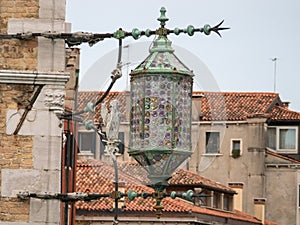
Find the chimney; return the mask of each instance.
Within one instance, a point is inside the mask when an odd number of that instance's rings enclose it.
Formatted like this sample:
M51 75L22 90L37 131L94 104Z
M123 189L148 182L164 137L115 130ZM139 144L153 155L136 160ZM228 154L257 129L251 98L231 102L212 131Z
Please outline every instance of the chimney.
M194 92L192 96L192 121L200 121L200 120L202 116L201 108L202 104L201 99L205 96L201 93Z
M284 102L282 102L284 108L288 108L290 103L291 102L286 101Z
M229 187L233 189L237 194L234 195L233 200L233 207L234 209L239 211L243 211L243 185L245 184L241 183L229 183Z
M255 198L254 201L254 217L261 221L262 224L265 224L265 205L266 199L264 198Z

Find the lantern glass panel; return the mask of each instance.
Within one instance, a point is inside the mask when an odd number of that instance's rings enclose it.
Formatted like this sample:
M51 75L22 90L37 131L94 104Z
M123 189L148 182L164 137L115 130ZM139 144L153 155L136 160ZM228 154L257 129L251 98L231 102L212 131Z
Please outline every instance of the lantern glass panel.
M157 150L170 149L189 151L191 150L191 120L191 97L192 79L190 76L186 76L179 74L169 74L163 75L152 74L154 75L140 76L136 76L131 82L131 90L133 90L131 96L132 104L130 138L130 149L147 150Z

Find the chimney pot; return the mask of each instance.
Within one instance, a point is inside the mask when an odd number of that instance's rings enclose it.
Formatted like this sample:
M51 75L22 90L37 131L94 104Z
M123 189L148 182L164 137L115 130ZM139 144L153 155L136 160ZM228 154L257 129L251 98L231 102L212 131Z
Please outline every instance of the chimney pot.
M282 103L284 108L288 108L290 103L291 102L286 101Z
M265 205L266 199L264 198L255 198L254 201L254 217L261 221L262 224L264 224L265 218Z
M234 196L233 201L233 205L234 209L239 211L243 211L243 188L244 184L242 183L237 182L233 183L233 182L228 184L230 188L231 188L237 193Z

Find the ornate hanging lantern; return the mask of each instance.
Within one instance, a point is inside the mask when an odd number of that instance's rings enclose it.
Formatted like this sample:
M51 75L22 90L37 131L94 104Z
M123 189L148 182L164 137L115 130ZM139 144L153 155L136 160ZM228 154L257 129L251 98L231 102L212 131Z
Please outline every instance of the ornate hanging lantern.
M165 16L165 10L163 7L159 19L161 26L157 31L158 36L154 42L149 55L142 63L131 72L131 115L130 122L130 146L129 155L135 158L136 161L148 171L151 184L157 191L163 191L167 185L168 180L179 165L187 159L191 154L191 110L192 98L193 74L174 54L174 50L171 46L171 42L167 37L167 29L163 27L168 19Z

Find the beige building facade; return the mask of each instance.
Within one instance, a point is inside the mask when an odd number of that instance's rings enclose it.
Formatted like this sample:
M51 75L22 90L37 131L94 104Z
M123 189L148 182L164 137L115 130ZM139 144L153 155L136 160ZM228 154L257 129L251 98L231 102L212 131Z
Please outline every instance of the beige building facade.
M200 122L194 121L194 152L188 164L189 170L197 173L226 185L238 185L241 199L238 204L241 210L252 215L256 214L253 205L256 199L264 199L266 214L266 219L285 225L291 224L295 225L300 224L299 215L299 159L299 137L300 113L289 110L276 93L236 93L204 93L200 114Z

